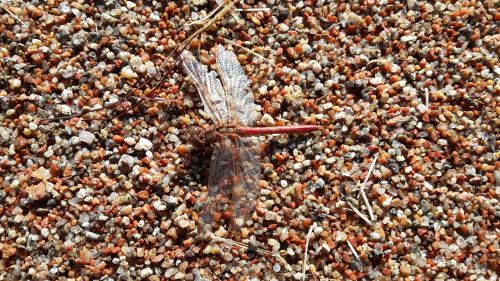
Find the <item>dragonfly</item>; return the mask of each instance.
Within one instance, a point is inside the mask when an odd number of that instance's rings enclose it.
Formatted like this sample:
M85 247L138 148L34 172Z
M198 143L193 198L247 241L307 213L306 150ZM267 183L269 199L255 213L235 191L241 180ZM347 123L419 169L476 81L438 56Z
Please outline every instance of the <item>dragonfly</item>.
M252 93L248 88L251 82L244 72L235 54L225 49L222 45L217 45L216 50L216 70L209 71L208 67L198 62L191 52L186 50L181 53L181 59L182 67L194 83L200 96L206 113L215 124L204 127L193 127L189 129L188 137L193 145L212 144L212 152L208 180L208 194L202 203L199 228L201 235L216 231L218 226L225 224L229 226L229 230L235 234L245 225L256 206L258 195L258 184L261 175L260 162L260 142L257 135L276 134L306 133L321 130L323 126L313 125L303 125L264 127L253 127L260 115Z

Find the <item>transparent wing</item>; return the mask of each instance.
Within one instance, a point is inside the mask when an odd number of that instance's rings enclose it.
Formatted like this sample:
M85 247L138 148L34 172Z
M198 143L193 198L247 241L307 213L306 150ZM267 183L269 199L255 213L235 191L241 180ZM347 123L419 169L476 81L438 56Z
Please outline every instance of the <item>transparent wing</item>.
M209 174L208 186L209 192L201 214L201 233L205 234L216 231L220 225L224 223L228 225L233 234L238 234L241 227L249 218L255 208L258 195L258 182L260 178L260 149L255 138L244 138L235 143L227 139L214 145Z
M226 139L213 145L213 149L211 159L208 182L208 194L203 206L201 213L201 233L204 234L215 231L220 223L226 212L229 211L232 187L231 177L235 147L233 143Z
M249 138L242 138L237 142L238 160L233 165L235 183L233 187L232 202L234 218L232 228L234 234L238 233L241 227L245 225L247 220L249 220L251 215L255 209L257 200L259 193L258 184L261 176L260 161L260 146L257 137L251 137Z
M229 114L229 121L239 121L240 124L247 126L253 125L258 116L258 114L252 93L248 89L250 81L244 72L234 53L226 50L221 44L217 48L216 59L220 76L227 96L227 106Z
M185 71L191 78L193 80L201 98L206 112L214 122L222 122L228 120L228 114L226 97L224 90L220 81L217 77L215 71L208 71L207 66L199 63L189 51L184 51L181 55L182 65Z

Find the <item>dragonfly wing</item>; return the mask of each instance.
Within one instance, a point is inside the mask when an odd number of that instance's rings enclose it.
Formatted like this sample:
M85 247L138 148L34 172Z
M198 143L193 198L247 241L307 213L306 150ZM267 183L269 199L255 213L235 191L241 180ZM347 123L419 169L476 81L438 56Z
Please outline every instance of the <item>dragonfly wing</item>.
M201 215L201 233L205 234L216 231L219 224L221 223L220 218L232 219L229 224L229 228L235 235L249 218L256 206L256 202L258 195L258 182L260 179L260 148L256 138L242 138L235 143L227 139L215 144L212 154L208 185L208 195L203 207Z
M182 64L185 71L191 78L193 80L201 98L206 112L214 122L222 122L228 120L228 114L226 96L220 80L218 79L215 71L210 71L209 73L207 66L199 63L189 51L185 51L181 54Z
M249 138L241 138L237 143L238 159L239 160L233 163L233 179L234 183L233 187L232 202L234 217L232 228L235 233L242 227L249 218L255 209L257 200L259 194L258 185L261 176L260 161L260 145L256 137L251 137Z
M232 186L231 177L232 173L235 148L234 144L227 139L224 140L213 145L213 150L211 158L211 162L209 171L208 186L208 193L206 201L204 203L201 214L201 233L204 234L215 231L220 219L227 210L228 212L231 202Z
M259 115L257 109L252 92L247 89L250 84L250 81L244 72L236 56L233 52L225 50L223 46L219 45L217 48L216 59L220 76L226 93L227 107L229 114L229 120L236 121L245 126L249 126L254 124Z

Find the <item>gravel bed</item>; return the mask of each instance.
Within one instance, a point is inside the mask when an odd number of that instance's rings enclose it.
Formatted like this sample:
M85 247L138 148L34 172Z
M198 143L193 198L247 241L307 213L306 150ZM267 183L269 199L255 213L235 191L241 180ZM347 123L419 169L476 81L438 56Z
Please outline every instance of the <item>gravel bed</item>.
M298 124L324 125L324 131L306 135L263 137L259 205L240 238L225 236L250 246L251 250L219 241L209 241L198 235L199 202L206 192L210 154L187 143L185 133L188 128L210 122L193 84L168 54L201 26L188 24L205 17L218 6L214 0L169 1L8 1L0 4L0 280L497 280L499 269L500 122L499 5L493 1L395 1L391 0L343 1L247 1L233 4L235 9L257 9L252 11L230 11L187 45L204 64L214 63L213 48L219 43L236 53L252 83L251 89L262 113L258 126ZM373 217L359 192L366 178L366 194ZM307 250L308 267L302 263Z

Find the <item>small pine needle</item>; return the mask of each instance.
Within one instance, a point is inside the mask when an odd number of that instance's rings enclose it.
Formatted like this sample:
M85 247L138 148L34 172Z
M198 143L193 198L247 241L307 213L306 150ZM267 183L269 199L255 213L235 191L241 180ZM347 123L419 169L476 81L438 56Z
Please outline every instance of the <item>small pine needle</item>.
M373 170L378 158L378 154L376 154L374 159L370 166L369 170L362 185L361 184L360 191L362 196L365 204L368 210L369 216L370 216L370 220L373 221L375 220L375 217L369 201L364 190Z
M11 11L6 5L2 3L1 6L5 11L15 19L21 23L21 24L26 25L26 23L24 22Z
M316 228L316 223L315 221L311 227L310 227L306 237L305 253L304 255L302 267L302 281L304 281L306 276L306 271L308 268L308 250L309 246L310 238L312 234L313 229Z

